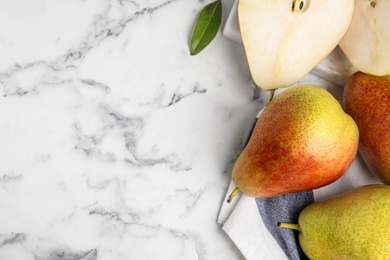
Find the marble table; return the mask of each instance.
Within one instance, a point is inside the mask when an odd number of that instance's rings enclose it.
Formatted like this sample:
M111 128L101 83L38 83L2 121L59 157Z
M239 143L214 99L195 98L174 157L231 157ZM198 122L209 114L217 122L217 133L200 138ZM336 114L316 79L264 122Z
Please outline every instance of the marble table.
M85 260L160 260L191 259L229 260L244 259L239 251L217 223L218 213L231 179L231 167L242 149L256 114L263 106L268 96L261 91L259 99L253 99L253 87L242 45L228 39L220 32L210 46L196 56L189 55L188 42L197 15L207 2L202 0L73 0L61 1L25 0L2 0L0 6L0 260L44 260L48 259ZM225 6L233 1L224 1Z

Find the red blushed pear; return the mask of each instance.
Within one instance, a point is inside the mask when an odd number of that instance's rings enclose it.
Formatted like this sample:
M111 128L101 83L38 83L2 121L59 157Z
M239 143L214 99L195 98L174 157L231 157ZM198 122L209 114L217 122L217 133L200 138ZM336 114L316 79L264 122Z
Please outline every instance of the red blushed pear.
M237 188L228 199L229 202L239 190L250 197L270 197L278 195L315 189L334 182L344 174L353 161L357 153L359 136L357 125L351 117L344 112L339 102L327 91L320 87L312 85L300 85L287 89L274 98L266 107L258 120L249 142L237 160L233 168L232 177Z
M390 75L380 76L376 76L361 72L355 72L348 80L345 86L343 101L346 112L352 116L358 125L360 133L360 138L359 151L368 168L382 180L385 184L390 184Z

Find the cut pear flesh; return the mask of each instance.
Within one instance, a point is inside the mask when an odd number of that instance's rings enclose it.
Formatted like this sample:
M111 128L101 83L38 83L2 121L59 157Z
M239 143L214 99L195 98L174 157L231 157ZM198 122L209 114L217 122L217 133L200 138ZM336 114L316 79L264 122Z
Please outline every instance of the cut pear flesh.
M347 31L352 19L354 8L354 0L308 0L304 1L290 0L240 0L238 6L238 15L240 30L251 74L256 85L264 89L271 89L287 87L296 83L308 73L334 49Z
M390 0L377 0L377 2L365 0L356 0L354 13L351 24L345 35L339 45L351 63L356 69L366 73L381 76L385 75L390 73Z

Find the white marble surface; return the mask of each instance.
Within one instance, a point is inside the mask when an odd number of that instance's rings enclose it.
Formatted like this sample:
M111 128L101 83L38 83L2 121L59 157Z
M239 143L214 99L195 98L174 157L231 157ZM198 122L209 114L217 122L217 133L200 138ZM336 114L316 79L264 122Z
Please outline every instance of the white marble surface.
M264 106L264 92L259 100L252 100L252 85L242 45L229 40L219 33L213 43L197 56L190 56L188 46L192 26L198 13L208 1L196 0L52 0L1 0L0 6L0 260L51 260L56 259L77 260L154 260L196 259L209 260L233 260L244 258L217 223L218 213L230 181L230 170L243 145L256 114Z

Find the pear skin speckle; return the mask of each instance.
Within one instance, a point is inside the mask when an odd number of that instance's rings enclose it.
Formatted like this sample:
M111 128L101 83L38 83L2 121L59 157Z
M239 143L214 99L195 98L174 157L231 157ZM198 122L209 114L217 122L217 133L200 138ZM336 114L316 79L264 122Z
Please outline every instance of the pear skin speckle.
M326 90L320 87L312 85L300 85L286 90L274 98L267 106L259 118L248 144L237 160L233 168L232 178L236 185L244 194L254 197L267 197L294 192L309 190L321 187L333 182L342 176L353 161L357 153L359 133L357 126L351 117L344 112L339 102Z
M390 259L390 186L379 184L373 184L364 186L326 200L314 203L306 207L301 213L298 221L301 229L299 236L300 245L307 256L311 259L324 259L328 260L337 259L337 260L344 259L364 260L371 259L375 260L384 259Z
M380 178L385 184L390 184L390 93L390 75L384 76L375 76L359 72L357 72L350 77L345 86L344 91L344 97L343 102L347 113L353 117L358 126L360 134L360 144L359 149L363 159L370 171Z

